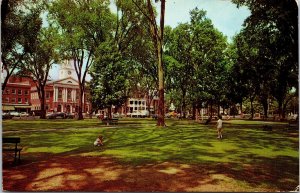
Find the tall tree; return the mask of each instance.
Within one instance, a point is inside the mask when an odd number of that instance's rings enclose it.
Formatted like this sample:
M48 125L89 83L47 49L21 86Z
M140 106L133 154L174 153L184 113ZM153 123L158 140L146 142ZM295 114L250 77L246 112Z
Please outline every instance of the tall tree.
M107 37L106 41L97 49L96 60L92 70L93 81L95 90L94 99L94 103L99 102L98 106L107 108L110 110L112 105L120 106L120 104L124 103L129 94L128 86L132 86L132 79L136 85L137 81L133 80L136 76L131 75L137 70L141 71L141 65L137 59L144 50L141 45L136 42L140 43L145 34L143 16L138 14L137 7L130 1L117 0L115 1L117 8L116 17L113 17L111 32L112 30L111 36ZM112 74L108 77L106 74ZM108 114L111 118L111 113Z
M41 105L41 113L40 118L45 120L46 116L46 112L45 105L46 104L45 97L45 90L46 84L49 78L49 72L52 67L54 63L58 62L59 58L58 48L59 46L59 37L57 31L51 27L43 28L38 31L37 30L37 34L31 34L31 40L29 45L28 43L28 54L25 59L27 65L24 65L22 72L27 72L30 77L32 77L36 84L37 92L38 90L38 95ZM33 26L29 25L23 29L29 30ZM34 21L34 17L33 19L27 23ZM39 19L36 20L39 22Z
M108 108L108 117L112 119L112 114L111 110L113 105L117 106L121 106L126 101L127 97L125 92L127 73L126 68L127 70L127 64L122 61L120 53L115 52L116 48L112 48L113 46L109 43L103 45L103 49L99 52L103 55L98 56L97 60L93 66L91 76L92 74L92 80L91 84L93 88L92 91L92 96L93 106L98 107L96 108L101 109Z
M62 35L64 40L63 44L65 48L61 51L65 54L65 58L74 60L74 66L79 84L79 105L78 120L83 119L82 110L83 112L83 97L85 90L85 85L87 73L94 61L97 48L107 39L107 36L111 36L112 16L108 7L110 2L107 0L86 0L82 1L76 0L60 0L52 3L50 9L50 13L53 23L60 27L60 32Z
M296 0L269 1L265 0L259 1L245 0L232 0L239 6L245 5L250 9L251 15L244 21L244 32L246 35L249 45L255 45L257 56L256 55L257 61L255 67L260 75L264 76L264 71L259 68L268 69L272 68L272 78L268 81L271 85L271 93L277 99L280 118L285 116L283 109L284 101L288 99L287 94L292 87L298 88L298 28L298 6ZM264 90L267 86L261 86L260 91Z
M203 102L209 101L212 107L213 103L219 103L225 91L225 82L227 75L226 68L226 64L224 61L224 52L226 48L226 38L219 31L215 29L210 19L206 17L206 11L195 8L190 12L191 18L190 22L188 23L181 24L173 30L170 40L165 47L167 47L166 52L170 57L166 57L168 69L168 83L175 88L179 88L182 98L182 111L184 111L186 98L188 98L193 109L193 117L196 118L196 110L200 108Z
M4 0L1 4L1 49L2 53L1 56L2 66L2 70L5 74L5 78L2 86L2 90L4 90L9 79L11 75L17 71L21 66L25 56L26 52L24 47L27 41L24 36L24 35L32 33L31 31L22 30L28 19L25 18L31 17L33 13L24 5L25 3L21 0L12 1ZM25 9L27 11L25 14Z
M155 10L154 6L151 0L142 1L142 5L146 5L146 9L139 4L141 2L135 1L137 0L132 0L148 20L149 25L150 27L150 31L152 36L152 40L154 45L157 62L158 68L157 66L158 72L158 85L159 97L157 126L165 126L165 121L164 116L165 116L164 85L164 75L163 54L163 43L164 31L165 9L165 0L160 0L161 6L160 7L160 25L157 24ZM155 2L158 2L159 0L155 0Z

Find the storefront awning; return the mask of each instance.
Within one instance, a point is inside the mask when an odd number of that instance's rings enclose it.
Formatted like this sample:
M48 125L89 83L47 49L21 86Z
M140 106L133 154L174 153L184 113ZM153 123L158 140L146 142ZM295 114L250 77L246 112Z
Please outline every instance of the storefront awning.
M14 106L15 109L20 109L18 108L23 109L31 108L31 106Z
M16 107L12 106L3 105L2 108L3 111L15 110L15 108Z

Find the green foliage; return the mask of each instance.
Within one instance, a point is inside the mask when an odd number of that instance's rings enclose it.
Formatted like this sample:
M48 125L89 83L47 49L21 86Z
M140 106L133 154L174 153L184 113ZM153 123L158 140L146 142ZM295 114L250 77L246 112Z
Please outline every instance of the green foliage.
M2 11L1 16L2 16L1 21L1 40L2 38L1 44L2 52L1 57L3 70L6 72L6 76L4 82L2 86L2 90L4 90L7 82L11 75L18 72L25 65L24 59L30 50L31 44L35 42L37 34L40 30L42 22L39 18L42 8L41 1L36 1L35 4L28 4L24 0L8 1L2 1L1 8Z
M92 75L91 73L93 79L91 83L92 87L92 99L94 106L100 109L111 107L111 105L121 106L125 102L127 97L125 92L126 86L126 81L128 73L126 72L127 67L127 62L121 59L121 55L117 52L114 51L117 50L110 46L111 44L101 44L101 51L102 55L98 57L97 61L94 65L92 71Z
M111 31L112 36L109 36L101 45L97 47L95 54L95 62L91 71L92 79L92 88L93 103L96 108L109 108L111 105L120 106L125 102L130 92L135 89L138 83L144 83L143 86L151 85L152 78L151 67L153 66L151 54L151 46L149 47L150 43L147 30L143 23L145 19L143 15L138 14L138 9L131 1L115 1L117 8L117 16L113 18L113 27ZM146 78L143 74L147 74L150 78Z
M238 43L239 61L244 63L244 67L241 68L248 74L250 82L246 83L251 88L252 92L258 95L263 105L266 106L268 95L274 96L278 102L279 106L279 113L284 116L283 108L283 104L287 97L287 92L293 87L298 84L298 78L294 75L298 73L298 10L298 6L295 0L271 1L264 0L262 1L238 0L233 0L233 2L240 6L246 5L251 11L251 15L244 21L244 28L240 34L238 39L240 39Z
M83 94L84 96L86 77L88 72L93 63L97 58L99 53L98 52L101 48L101 44L112 37L112 30L115 24L114 21L114 15L110 12L108 0L95 0L91 1L87 0L82 1L72 0L61 0L57 1L53 1L49 7L49 20L51 21L51 25L58 27L62 36L61 49L61 54L63 55L63 59L74 59L74 66L79 84L79 89L80 93L79 98L79 113L78 119L83 119L82 111L83 107Z
M167 89L176 89L181 97L181 101L180 102L183 107L182 111L185 111L186 101L191 105L199 107L203 101L220 102L225 97L226 89L226 81L228 77L228 69L224 53L227 46L226 41L226 37L213 26L211 20L206 17L206 11L195 9L190 12L191 16L191 21L188 23L179 24L174 30L168 30L166 37L167 41L166 46L166 53L165 62L167 65Z

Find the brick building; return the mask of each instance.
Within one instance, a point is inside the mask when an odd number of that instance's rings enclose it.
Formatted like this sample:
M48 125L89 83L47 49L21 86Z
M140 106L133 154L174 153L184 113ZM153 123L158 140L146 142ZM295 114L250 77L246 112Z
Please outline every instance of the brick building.
M45 100L46 100L45 104L46 112L64 112L73 113L78 112L79 99L79 95L78 82L74 79L72 77L68 77L66 78L47 82L45 90ZM32 110L40 110L40 100L39 100L37 91L35 87L34 86L31 90L31 94ZM91 104L89 100L89 95L87 91L84 95L83 102L84 100L83 107L83 112L89 112L91 109Z
M34 86L34 85L33 81L29 78L25 77L12 76L7 83L6 87L2 94L2 108L3 112L13 111L24 112L29 112L31 108L31 98L30 91L32 86Z
M68 112L73 113L78 112L79 100L79 93L78 82L75 78L75 71L72 65L72 61L65 61L61 66L59 73L59 79L57 80L47 81L45 89L45 104L46 112ZM4 91L2 94L2 108L3 112L15 111L20 112L28 112L34 111L38 112L41 108L41 104L38 95L36 84L31 78L23 77L11 76ZM83 112L89 112L91 109L91 107L89 91L88 88L84 95L83 100Z
M72 61L64 61L60 68L59 73L59 80L47 81L45 89L45 104L46 112L64 112L73 113L78 112L79 106L79 89L78 85L79 85L78 81L75 79L76 75L73 65ZM41 106L36 87L31 87L31 98L32 106L31 110L35 111L40 110L40 106ZM90 112L91 108L90 96L88 88L83 97L83 103L82 112Z

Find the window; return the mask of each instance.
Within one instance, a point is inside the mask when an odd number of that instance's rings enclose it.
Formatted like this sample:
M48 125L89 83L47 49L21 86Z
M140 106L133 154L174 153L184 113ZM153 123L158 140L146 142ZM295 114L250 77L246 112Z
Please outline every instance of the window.
M133 101L130 101L131 106L133 103Z
M137 110L137 107L135 107L134 110Z
M9 103L9 98L5 98L4 101L4 103Z
M11 100L11 103L15 103L16 101L15 97L14 99L13 97Z
M71 91L73 90L69 89L67 91L67 99L71 99Z
M18 103L22 103L22 99L20 98L18 98Z
M45 107L46 111L50 110L49 109L49 106L47 104Z
M22 95L22 90L20 89L18 89L18 95Z
M29 90L25 90L24 93L25 95L29 95Z
M142 101L142 105L145 105L145 101Z
M13 88L11 93L13 94L16 94L16 90L14 89Z
M68 81L67 83L71 83L72 85L72 81Z
M49 99L50 97L50 92L46 92L46 99Z
M61 99L62 97L62 92L61 88L58 92L58 99Z
M139 105L141 105L141 101L139 101Z
M76 99L79 99L79 91L77 89L76 94Z
M9 89L5 89L5 94L9 94Z
M137 103L139 102L135 101L135 105L139 104Z
M25 98L25 103L28 103L28 98Z

